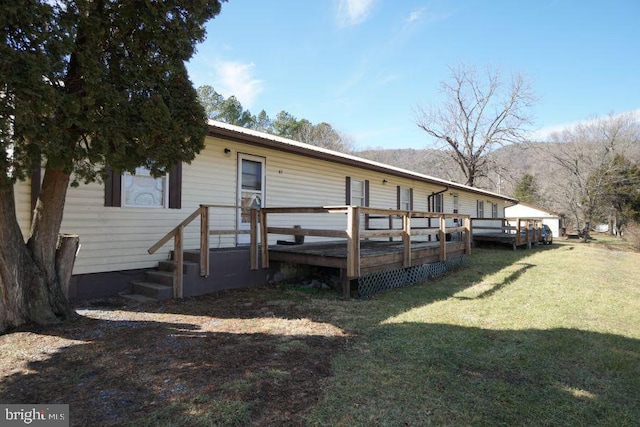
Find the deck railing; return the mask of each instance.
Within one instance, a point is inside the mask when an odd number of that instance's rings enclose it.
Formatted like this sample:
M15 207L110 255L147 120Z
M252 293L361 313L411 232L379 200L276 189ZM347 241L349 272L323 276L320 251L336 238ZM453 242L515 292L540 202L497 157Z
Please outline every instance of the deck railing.
M497 233L512 236L515 240L514 246L518 246L526 244L530 244L541 240L542 236L542 220L533 218L507 217L509 218L471 218L473 232L483 230L477 234L486 233ZM482 225L478 225L479 221Z
M250 226L248 230L232 229L210 229L210 209L228 209L239 210L239 206L202 204L196 210L148 249L148 254L153 254L172 239L174 243L173 256L174 267L173 276L174 297L183 298L183 279L184 229L200 216L200 263L200 275L206 278L209 274L210 261L209 246L209 235L227 235L250 234L250 265L252 270L258 269L258 258L262 260L262 268L269 268L268 242L270 234L347 239L347 264L346 273L348 277L358 277L360 273L360 240L365 239L385 238L392 239L398 237L403 241L403 264L405 268L411 266L411 238L421 236L436 236L440 246L439 257L440 261L446 261L447 257L446 243L448 235L458 234L464 243L465 253L470 253L471 245L471 221L468 215L399 210L379 209L366 207L352 206L255 208L250 209ZM296 222L300 222L302 216L310 214L346 214L346 224L345 229L307 228L297 225L290 227L269 227L269 217L277 214L291 214L296 216ZM412 219L424 219L437 221L438 227L412 227L411 223ZM388 228L375 228L370 226L370 219L389 217ZM400 220L401 228L394 228L395 220ZM447 227L447 219L454 223L453 227ZM361 228L361 215L365 218L364 224Z
M403 243L403 264L405 268L411 266L411 247L412 237L436 235L439 241L440 251L439 257L441 261L446 261L447 255L446 247L447 235L458 233L465 244L465 253L470 253L471 243L471 224L469 215L400 210L382 209L354 206L301 207L264 208L260 209L261 242L268 242L268 234L274 234L300 236L310 236L346 239L347 243L347 263L346 273L348 277L358 277L360 273L360 243L361 239L389 238L400 237ZM286 214L295 215L297 219L306 214L346 214L346 227L342 229L313 229L298 227L270 227L268 217L277 214ZM434 219L438 221L438 227L411 227L412 219ZM371 218L385 218L390 217L388 228L374 228L369 225ZM269 267L268 245L261 245L262 268ZM461 224L453 227L447 227L447 220L459 220ZM400 219L401 228L393 228L394 219ZM366 226L361 227L361 217L364 217Z
M174 265L173 276L173 292L175 298L182 298L183 294L183 279L184 269L183 265L184 247L184 229L197 218L200 217L200 231L199 236L200 246L200 276L205 277L209 275L210 258L209 253L209 236L214 235L227 235L250 234L251 238L251 266L257 266L257 256L258 250L256 227L258 214L256 209L251 209L250 220L250 230L241 230L237 228L231 229L210 229L210 209L221 209L226 210L230 209L237 210L239 206L226 205L202 204L190 215L148 249L148 254L153 254L173 238L174 243L173 258Z

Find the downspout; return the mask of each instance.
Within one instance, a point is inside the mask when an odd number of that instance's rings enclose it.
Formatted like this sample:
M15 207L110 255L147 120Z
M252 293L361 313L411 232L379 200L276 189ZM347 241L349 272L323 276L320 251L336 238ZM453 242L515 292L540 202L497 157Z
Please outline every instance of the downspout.
M435 196L443 193L449 190L449 186L446 186L443 190L436 192L432 192L428 197L427 203L428 205L428 211L432 213L435 207ZM431 218L428 218L428 227L431 228ZM428 240L431 241L431 235L429 235Z

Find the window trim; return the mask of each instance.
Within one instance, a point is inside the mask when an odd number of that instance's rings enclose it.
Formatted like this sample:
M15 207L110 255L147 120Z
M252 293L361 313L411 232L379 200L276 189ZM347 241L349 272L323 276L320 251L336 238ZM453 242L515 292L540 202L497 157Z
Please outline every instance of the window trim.
M353 198L352 195L352 183L355 179L355 181L363 182L364 186L363 191L364 189L364 203L363 207L369 207L369 199L370 187L369 180L365 180L353 178L348 175L345 180L345 205L352 205Z
M434 197L433 202L433 211L436 212L440 213L444 213L444 194L440 193L438 194L434 194L433 197Z
M104 181L104 207L122 207L122 174L107 165L105 169L106 178ZM168 204L164 209L181 209L182 193L182 163L175 163L173 168L169 171L168 188Z
M413 188L409 187L397 186L397 202L396 206L398 210L406 210L402 208L403 203L407 205L409 211L413 210ZM406 195L408 196L408 200L403 200L402 194L404 189Z
M477 200L477 204L476 209L477 210L476 214L477 218L485 218L484 213L484 200Z
M143 167L139 167L135 169L144 169L147 173L133 174L125 171L121 176L121 190L120 194L121 198L121 202L120 206L124 208L158 209L168 209L169 205L169 188L170 174L167 173L161 177L155 178L153 179L163 179L163 190L162 205L144 205L126 204L126 193L125 184L127 176L133 177L140 176L153 178L147 168Z

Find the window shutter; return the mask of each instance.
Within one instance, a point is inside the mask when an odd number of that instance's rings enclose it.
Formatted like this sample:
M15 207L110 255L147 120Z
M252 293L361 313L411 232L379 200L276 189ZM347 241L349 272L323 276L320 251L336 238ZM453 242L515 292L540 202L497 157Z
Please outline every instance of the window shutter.
M400 210L401 208L401 187L399 186L397 186L396 197L397 200L396 209Z
M111 207L121 207L121 174L114 171L111 167L107 166L106 171L107 177L104 182L105 195L104 196L104 206Z
M170 172L169 177L169 194L168 207L172 209L181 209L182 179L182 163L180 162L174 166Z
M346 205L350 205L351 203L351 177L347 176L346 178L345 189L346 187L345 198L345 203Z
M409 209L412 210L414 209L414 203L413 198L414 200L413 193L414 195L413 188L410 188L409 191Z
M365 186L365 200L364 205L367 207L369 207L369 188L370 188L369 184L369 180L365 180L364 184Z

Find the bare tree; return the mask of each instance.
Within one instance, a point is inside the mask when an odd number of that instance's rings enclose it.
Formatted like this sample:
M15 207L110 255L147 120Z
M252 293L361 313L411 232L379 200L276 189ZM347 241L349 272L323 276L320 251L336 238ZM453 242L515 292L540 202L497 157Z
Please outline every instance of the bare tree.
M441 90L445 98L442 105L426 108L420 105L416 106L415 117L416 124L434 139L437 148L446 148L464 175L467 185L474 186L478 178L487 176L488 171L487 154L497 147L510 143L524 141L525 129L530 122L528 111L536 99L527 80L520 74L512 75L509 80L505 81L499 69L487 69L485 74L479 75L473 66L460 65L456 67L450 67L450 81L441 82Z
M637 115L631 114L612 115L605 118L598 118L584 122L550 136L551 143L546 146L547 155L558 168L553 175L556 179L556 199L562 203L562 208L574 218L576 227L582 235L584 240L589 239L589 232L595 220L603 220L610 212L611 205L609 191L616 183L612 181L621 176L620 172L621 163L615 159L619 156L632 156L640 140L640 128Z

